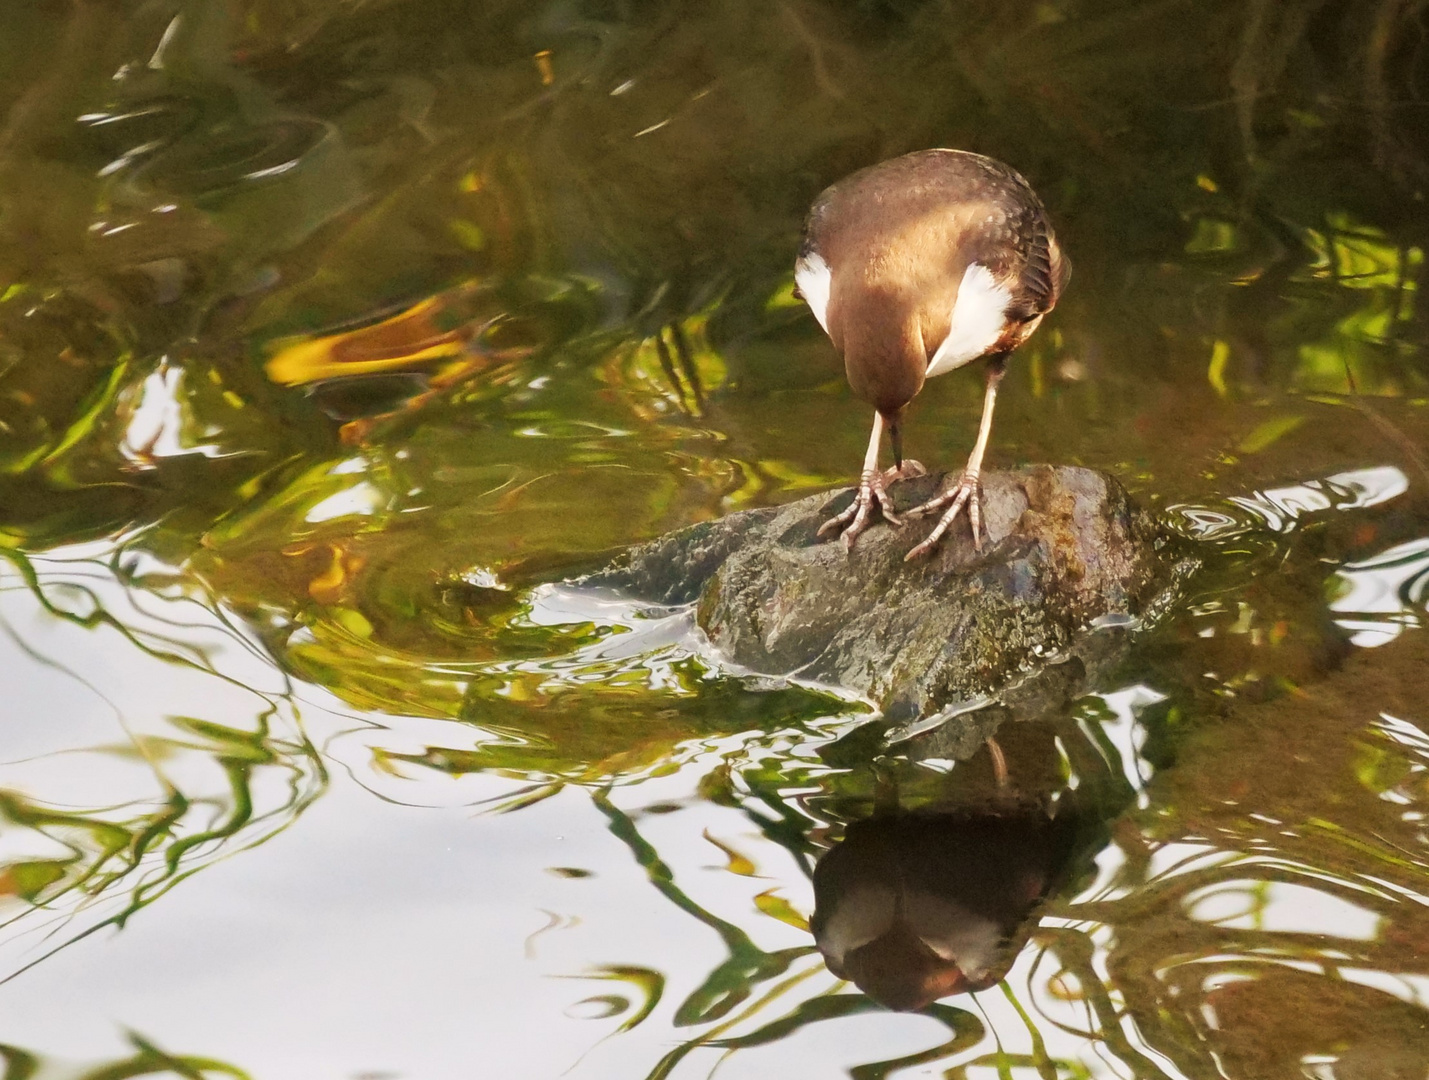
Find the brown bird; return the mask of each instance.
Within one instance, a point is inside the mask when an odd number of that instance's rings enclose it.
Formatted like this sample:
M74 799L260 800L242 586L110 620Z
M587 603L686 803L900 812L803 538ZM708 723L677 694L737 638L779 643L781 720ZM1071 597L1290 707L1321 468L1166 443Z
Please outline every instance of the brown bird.
M900 526L886 488L893 479L923 473L922 465L902 459L902 414L927 378L987 358L986 391L978 438L958 483L905 514L910 518L945 511L930 535L907 554L909 560L929 552L966 506L976 548L981 549L980 473L990 431L997 387L1010 353L1025 341L1056 303L1072 270L1057 241L1042 204L1021 174L992 158L957 150L939 149L911 153L857 172L825 190L811 208L796 269L796 287L843 357L853 391L877 410L855 501L819 530L841 532L848 548L867 527L875 501L889 523ZM896 464L884 473L877 468L883 430L888 430Z

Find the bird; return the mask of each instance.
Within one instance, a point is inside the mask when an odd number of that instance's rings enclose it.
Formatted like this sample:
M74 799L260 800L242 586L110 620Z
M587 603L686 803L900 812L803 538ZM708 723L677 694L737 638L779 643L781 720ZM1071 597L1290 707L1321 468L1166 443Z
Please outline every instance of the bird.
M1019 172L995 159L955 148L912 152L857 171L824 190L811 206L795 267L795 287L842 357L852 392L875 408L875 416L855 499L845 510L823 523L818 534L840 533L848 550L869 525L875 504L889 524L943 512L928 536L906 554L910 561L930 553L961 512L966 510L976 550L981 551L981 469L991 429L996 393L1010 354L1030 336L1060 297L1072 272L1040 199ZM977 440L957 483L899 516L887 489L892 480L924 473L920 463L902 458L903 413L927 379L986 359L985 394ZM883 433L888 432L894 456L894 468L880 472L878 465Z

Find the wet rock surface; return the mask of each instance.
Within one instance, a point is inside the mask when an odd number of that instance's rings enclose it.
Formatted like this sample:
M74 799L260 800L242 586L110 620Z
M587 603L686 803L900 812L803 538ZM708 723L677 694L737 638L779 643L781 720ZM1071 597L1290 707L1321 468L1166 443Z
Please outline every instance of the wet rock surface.
M1032 716L1083 692L1089 676L1119 656L1126 630L1175 574L1153 522L1111 477L1083 468L1038 466L984 476L984 543L976 552L966 520L957 522L931 557L909 564L903 557L933 526L928 518L897 528L878 524L862 535L852 552L816 534L821 523L852 501L852 489L816 495L782 507L753 510L687 528L635 549L583 582L663 605L698 602L698 623L718 650L733 663L762 674L790 676L851 690L875 702L891 722L931 728L930 719L982 710L925 751L963 758L1010 710ZM891 489L900 511L924 501L944 480L935 475L898 482Z

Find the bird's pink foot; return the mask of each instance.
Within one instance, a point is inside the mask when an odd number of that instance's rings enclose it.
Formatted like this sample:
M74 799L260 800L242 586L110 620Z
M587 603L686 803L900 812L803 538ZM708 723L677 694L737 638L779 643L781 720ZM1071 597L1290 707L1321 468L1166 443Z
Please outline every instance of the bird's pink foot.
M879 506L885 521L896 527L901 527L902 521L895 511L887 487L896 480L924 475L926 471L918 461L905 460L900 467L881 471L865 471L861 476L855 499L844 511L824 523L819 530L819 537L831 533L841 534L847 550L851 550L856 539L868 527L872 510L875 504Z
M946 508L937 524L927 537L907 553L904 561L912 561L931 552L948 528L965 508L969 519L975 550L981 552L981 488L979 474L965 471L954 487L905 512L905 517L917 517L928 516Z

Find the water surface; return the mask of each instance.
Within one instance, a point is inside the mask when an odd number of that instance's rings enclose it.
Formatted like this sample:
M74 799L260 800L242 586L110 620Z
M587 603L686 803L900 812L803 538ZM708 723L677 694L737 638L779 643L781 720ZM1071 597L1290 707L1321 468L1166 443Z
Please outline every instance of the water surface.
M1428 229L1421 4L1288 2L468 3L427 0L44 0L0 13L0 661L7 693L0 771L0 1033L6 1077L859 1077L1411 1077L1429 1069L1429 702L1426 322L1417 296ZM1004 946L996 985L895 1014L828 970L811 932L818 861L829 851L940 850L993 881L966 841L1012 816L989 760L916 762L858 734L868 715L856 702L724 672L691 637L688 616L578 601L550 587L627 545L740 508L781 503L853 477L868 428L829 344L790 290L802 214L820 188L856 167L934 144L993 153L1029 175L1077 267L1064 301L1013 363L1000 398L991 462L1085 464L1115 474L1203 563L1181 603L1135 642L1112 681L1060 713L1000 735L1020 794L1066 826L1037 870L1049 895ZM955 467L975 437L982 381L966 371L928 386L907 425L911 454ZM928 832L879 832L909 814Z

